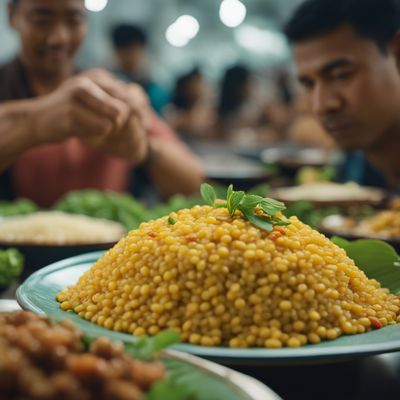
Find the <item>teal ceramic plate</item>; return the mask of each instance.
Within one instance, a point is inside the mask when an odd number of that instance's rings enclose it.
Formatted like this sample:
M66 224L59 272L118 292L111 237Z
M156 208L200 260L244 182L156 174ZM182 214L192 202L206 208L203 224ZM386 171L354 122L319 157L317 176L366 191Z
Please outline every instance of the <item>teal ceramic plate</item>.
M230 364L255 364L274 365L283 364L287 365L342 361L382 353L400 351L400 324L362 334L341 337L333 341L324 342L317 345L307 345L301 348L295 349L286 348L282 349L261 349L257 348L243 349L234 349L223 347L204 347L186 344L176 345L175 349L223 363ZM113 332L82 319L72 312L66 312L60 309L55 297L58 292L67 286L75 283L82 274L101 256L104 252L94 252L66 259L53 264L34 273L20 286L17 292L17 298L20 305L24 308L40 314L44 314L56 320L69 319L90 335L107 336L114 340L134 341L135 337L128 334Z

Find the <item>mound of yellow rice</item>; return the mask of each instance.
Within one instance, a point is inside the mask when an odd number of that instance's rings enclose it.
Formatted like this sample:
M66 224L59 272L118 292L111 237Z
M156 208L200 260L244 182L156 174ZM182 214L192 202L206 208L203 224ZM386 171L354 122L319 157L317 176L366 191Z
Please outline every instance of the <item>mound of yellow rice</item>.
M180 332L182 341L207 346L254 347L278 348L283 346L298 347L308 343L318 343L322 340L334 339L343 334L363 333L373 328L399 322L400 299L383 289L377 281L368 279L343 250L321 234L292 216L290 226L274 228L272 232L259 229L243 218L238 210L232 218L226 209L207 206L196 206L144 224L122 239L82 276L77 284L62 291L57 297L62 309L75 311L83 318L109 329L140 335L153 335L166 328L173 328Z

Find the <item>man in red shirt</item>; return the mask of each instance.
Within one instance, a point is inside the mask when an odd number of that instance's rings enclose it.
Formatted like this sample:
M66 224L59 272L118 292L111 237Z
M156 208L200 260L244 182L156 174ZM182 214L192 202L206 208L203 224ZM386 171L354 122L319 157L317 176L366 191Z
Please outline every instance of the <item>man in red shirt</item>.
M120 191L128 189L129 178L132 167L142 166L161 195L167 197L175 193L189 194L197 191L204 175L200 162L177 138L167 125L157 117L150 107L146 96L140 86L124 84L103 70L94 70L76 74L74 67L74 58L87 32L86 13L83 0L12 0L9 5L9 22L20 36L21 50L16 60L0 68L0 173L0 198L29 197L42 206L49 206L66 192L87 187Z

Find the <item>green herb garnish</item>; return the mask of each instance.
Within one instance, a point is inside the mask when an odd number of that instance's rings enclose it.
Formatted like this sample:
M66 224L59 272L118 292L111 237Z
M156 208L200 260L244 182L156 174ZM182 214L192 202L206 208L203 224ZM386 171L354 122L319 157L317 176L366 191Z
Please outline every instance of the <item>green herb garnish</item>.
M23 270L24 264L24 257L17 249L12 248L4 250L0 250L0 286L5 287L10 285L17 281Z
M162 350L175 344L179 343L180 339L179 335L176 331L172 330L165 330L152 337L144 336L139 338L139 340L133 343L125 343L125 350L132 355L136 357L141 359L148 360L152 358L155 354Z
M177 222L176 221L173 217L169 216L168 219L168 223L169 225L173 225Z
M258 227L265 230L271 231L274 226L285 226L290 224L290 221L284 216L279 213L286 209L285 204L270 198L266 198L252 194L247 194L242 191L233 191L233 184L228 187L226 196L226 200L220 200L217 202L217 198L215 190L211 185L205 183L201 185L201 194L205 202L209 205L215 207L223 207L227 208L231 217L233 217L237 209L243 214L243 216L253 224Z

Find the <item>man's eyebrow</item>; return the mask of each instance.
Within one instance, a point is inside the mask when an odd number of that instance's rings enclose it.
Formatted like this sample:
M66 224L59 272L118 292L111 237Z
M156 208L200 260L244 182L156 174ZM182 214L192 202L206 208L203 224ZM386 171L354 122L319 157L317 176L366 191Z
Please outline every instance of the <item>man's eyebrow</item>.
M320 71L321 74L326 74L332 72L332 70L339 68L346 67L353 65L352 61L347 58L339 58L328 63L321 68Z
M55 14L56 13L52 10L48 8L44 7L37 7L30 10L30 13L34 15L47 16L51 16ZM83 15L85 14L85 10L78 8L71 8L67 10L66 9L66 13L70 15Z
M42 15L46 16L48 15L52 15L54 14L50 9L43 7L36 7L30 10L31 15L32 14L37 15Z

